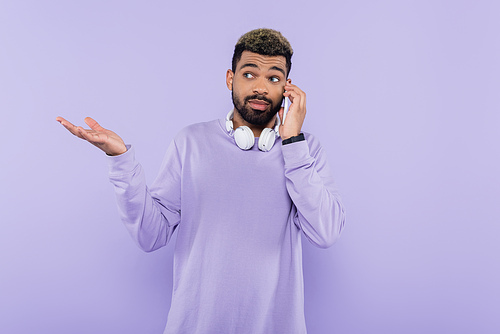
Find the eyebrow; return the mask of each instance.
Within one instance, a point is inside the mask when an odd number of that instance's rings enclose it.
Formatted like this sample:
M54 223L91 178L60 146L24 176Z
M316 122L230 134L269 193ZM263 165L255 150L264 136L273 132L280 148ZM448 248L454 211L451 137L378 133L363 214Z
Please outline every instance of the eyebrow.
M252 63L246 63L241 66L240 69L247 67L259 68L256 64ZM277 66L274 66L269 69L271 70L276 70L282 72L285 77L286 77L285 71L281 68Z

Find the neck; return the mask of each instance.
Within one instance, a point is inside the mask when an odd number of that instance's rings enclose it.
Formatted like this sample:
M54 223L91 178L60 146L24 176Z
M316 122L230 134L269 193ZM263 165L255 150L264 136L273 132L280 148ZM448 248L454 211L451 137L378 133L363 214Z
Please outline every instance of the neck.
M233 128L234 130L239 127L242 126L248 126L252 131L255 137L260 137L261 133L264 128L272 128L274 129L276 121L277 116L276 115L271 119L269 123L262 125L257 125L246 122L241 116L239 112L235 109L234 112L232 121L233 123Z

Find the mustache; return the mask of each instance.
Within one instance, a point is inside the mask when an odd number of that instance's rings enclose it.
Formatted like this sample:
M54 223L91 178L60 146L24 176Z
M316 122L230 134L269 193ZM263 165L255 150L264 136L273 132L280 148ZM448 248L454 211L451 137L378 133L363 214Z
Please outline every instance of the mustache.
M273 104L271 99L268 98L263 95L260 95L256 94L254 95L248 96L245 98L245 102L248 102L250 100L261 100L266 102L270 104L271 105Z

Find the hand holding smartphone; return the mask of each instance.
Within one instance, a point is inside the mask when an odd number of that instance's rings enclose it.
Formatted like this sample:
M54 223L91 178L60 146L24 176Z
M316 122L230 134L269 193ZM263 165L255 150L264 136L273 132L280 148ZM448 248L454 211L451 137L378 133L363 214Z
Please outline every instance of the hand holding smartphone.
M301 133L301 129L303 124L306 113L306 94L300 88L293 84L292 84L290 79L288 79L283 91L284 101L279 113L280 117L280 135L283 139L287 139L291 137L297 136ZM292 115L288 115L291 110ZM285 120L289 117L288 121Z

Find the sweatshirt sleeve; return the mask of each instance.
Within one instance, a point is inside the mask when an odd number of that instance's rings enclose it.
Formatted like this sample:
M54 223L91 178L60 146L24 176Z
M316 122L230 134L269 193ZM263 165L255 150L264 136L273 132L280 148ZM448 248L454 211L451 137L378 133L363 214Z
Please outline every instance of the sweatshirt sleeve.
M167 151L160 173L164 177L161 181L166 182L161 186L164 190L162 197L169 200L160 200L155 192L148 189L142 167L135 159L134 147L128 145L128 151L121 155L108 157L109 173L109 179L114 186L120 217L132 237L141 249L147 252L153 251L167 244L180 220L180 165L174 143L172 143Z
M297 209L293 222L300 228L309 241L321 248L330 247L339 237L345 222L345 215L342 203L332 175L327 164L325 155L321 146L311 135L306 135L306 140L281 146L285 164L286 185L288 193Z

